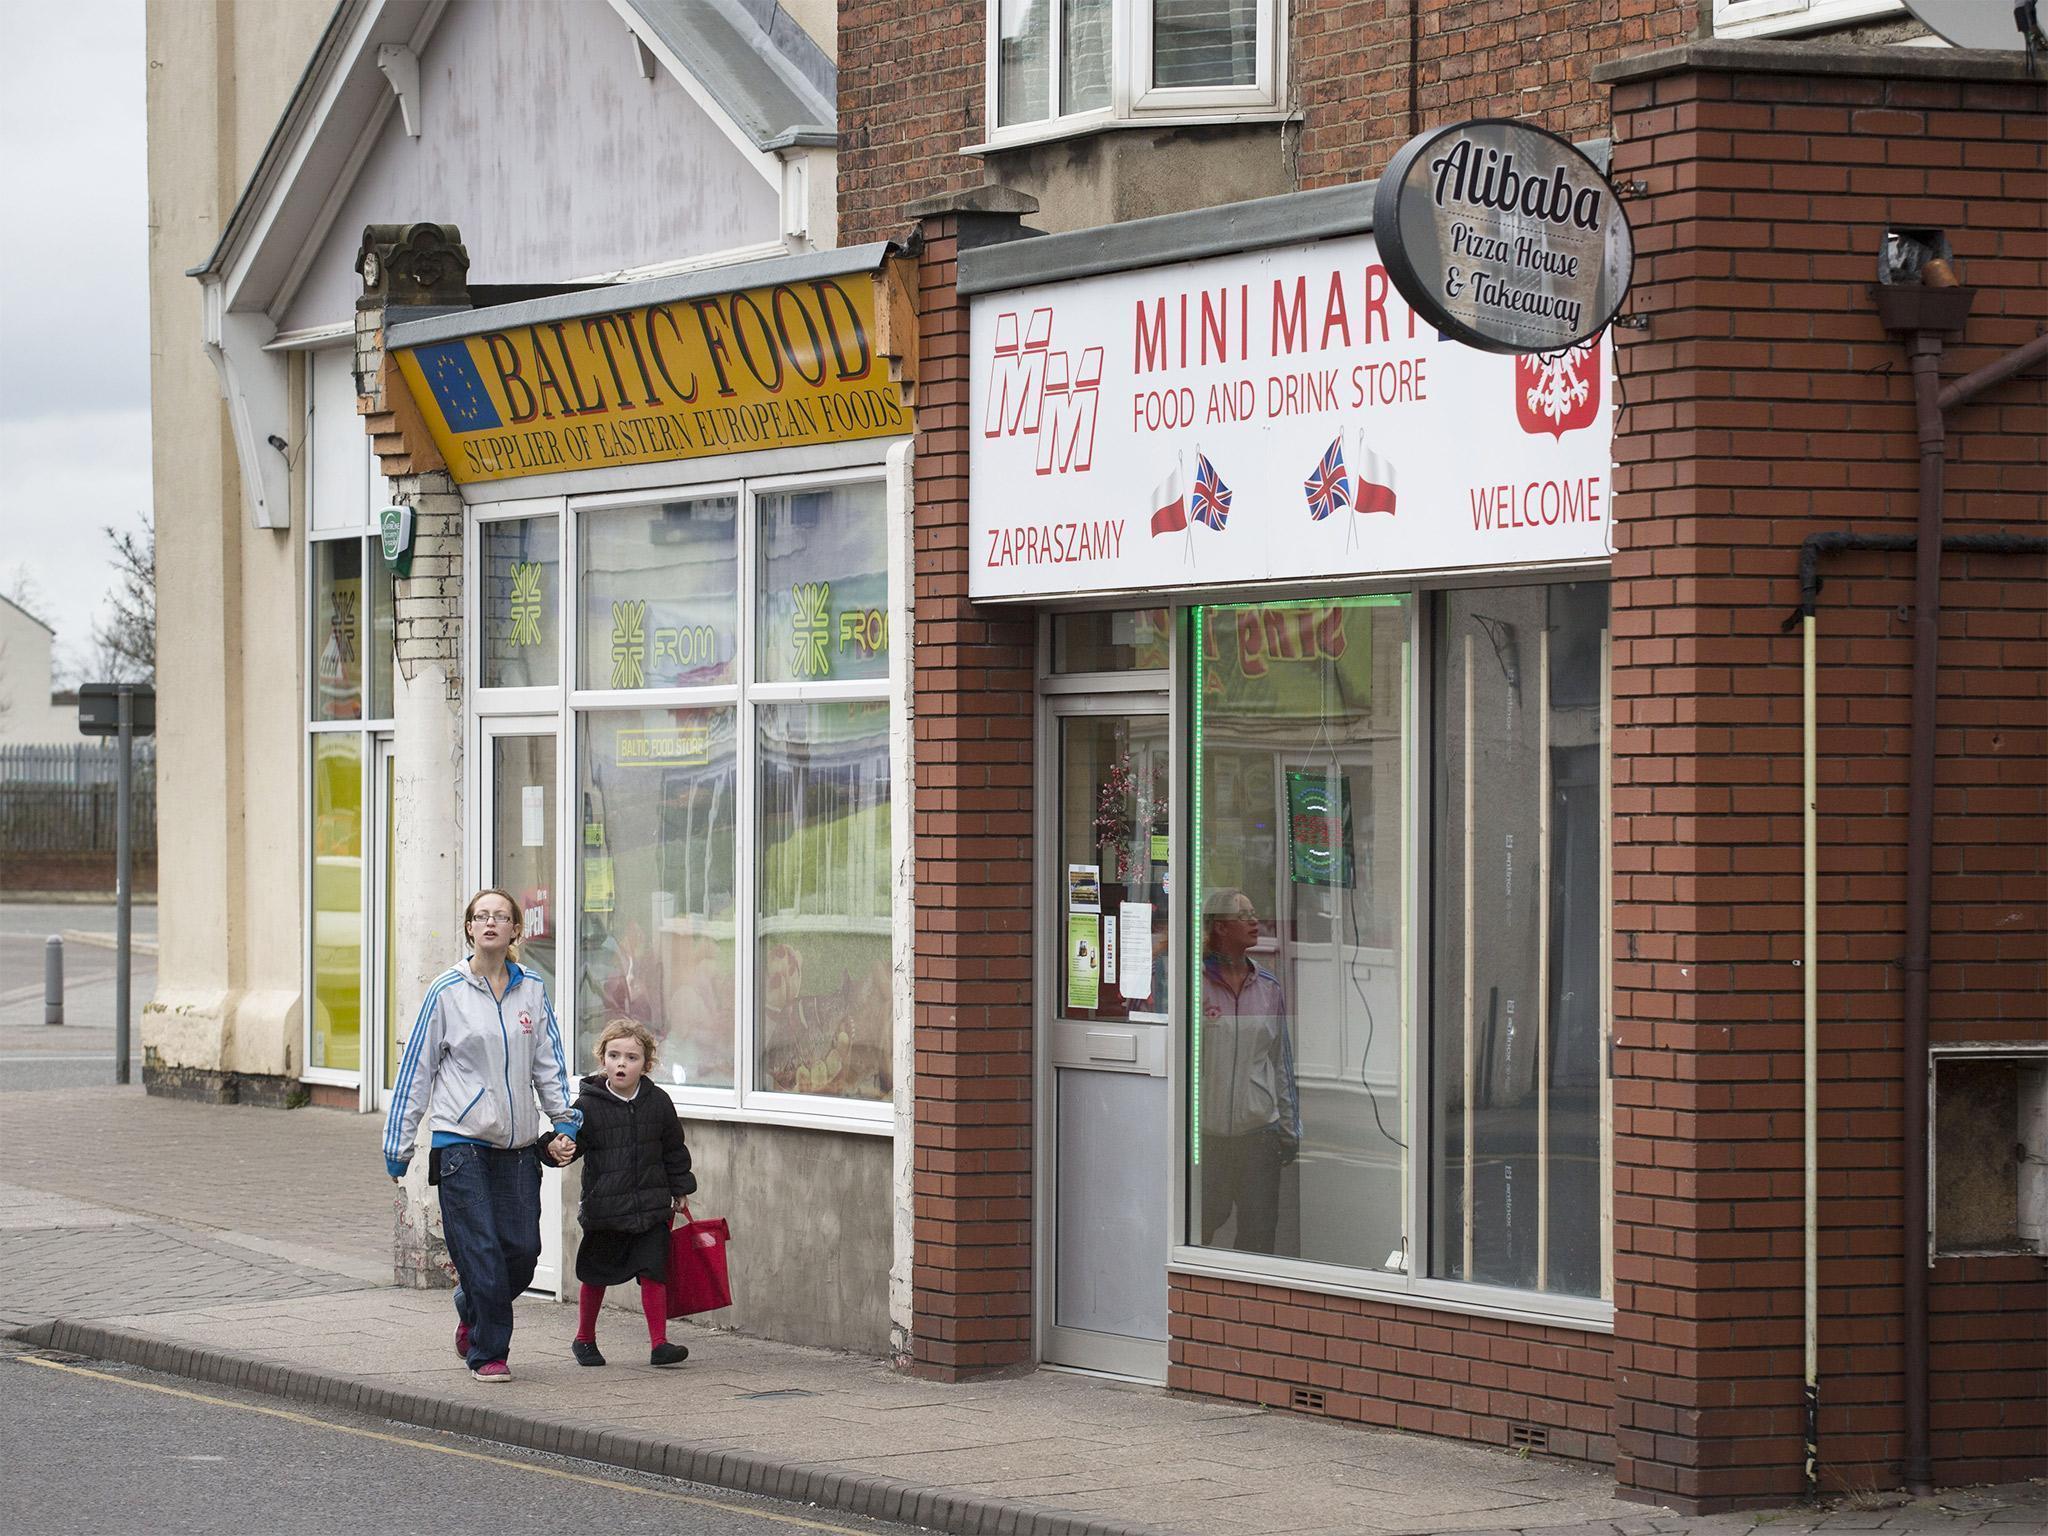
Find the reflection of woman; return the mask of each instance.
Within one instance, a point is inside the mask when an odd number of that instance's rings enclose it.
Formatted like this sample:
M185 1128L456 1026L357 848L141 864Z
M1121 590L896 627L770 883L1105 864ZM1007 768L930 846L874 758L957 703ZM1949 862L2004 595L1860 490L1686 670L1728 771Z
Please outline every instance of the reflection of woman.
M471 953L436 979L427 994L400 1064L383 1141L387 1168L394 1180L402 1178L412 1157L421 1116L429 1115L431 1135L430 1182L438 1183L445 1236L458 1275L456 1347L479 1382L507 1382L514 1299L530 1285L540 1254L540 1142L545 1126L535 1101L554 1125L549 1147L559 1162L572 1153L582 1117L570 1101L560 1034L543 983L511 957L522 924L519 904L506 892L490 887L472 896L463 916Z
M1249 957L1260 931L1255 907L1241 890L1213 892L1205 905L1201 1003L1201 1242L1207 1246L1233 1210L1237 1217L1233 1247L1238 1251L1271 1253L1275 1250L1281 1172L1298 1154L1302 1129L1285 995L1276 977Z

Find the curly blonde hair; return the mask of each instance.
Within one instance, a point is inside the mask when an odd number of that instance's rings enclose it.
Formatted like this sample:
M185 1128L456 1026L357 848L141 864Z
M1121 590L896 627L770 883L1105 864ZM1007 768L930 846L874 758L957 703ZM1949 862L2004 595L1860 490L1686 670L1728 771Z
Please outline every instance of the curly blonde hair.
M652 1033L644 1024L628 1018L616 1017L607 1022L595 1042L593 1055L601 1067L606 1047L615 1040L630 1039L636 1041L641 1047L644 1055L643 1072L652 1072L658 1052L657 1043Z

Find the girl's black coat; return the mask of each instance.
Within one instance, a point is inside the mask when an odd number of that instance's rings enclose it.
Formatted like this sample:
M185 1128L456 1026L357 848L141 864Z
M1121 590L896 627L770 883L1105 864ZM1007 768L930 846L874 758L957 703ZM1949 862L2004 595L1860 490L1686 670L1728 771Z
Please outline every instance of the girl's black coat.
M634 1100L623 1103L607 1089L602 1073L583 1078L577 1104L583 1115L576 1156L585 1163L579 1217L584 1229L636 1232L668 1224L672 1198L692 1194L697 1188L686 1143L672 1099L645 1077Z

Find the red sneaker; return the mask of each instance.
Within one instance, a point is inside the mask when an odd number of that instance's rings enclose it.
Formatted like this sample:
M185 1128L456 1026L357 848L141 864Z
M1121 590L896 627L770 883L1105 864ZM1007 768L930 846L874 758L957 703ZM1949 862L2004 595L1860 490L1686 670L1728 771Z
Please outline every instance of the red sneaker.
M455 1331L454 1340L457 1353L466 1361L470 1349L471 1337L471 1330L469 1325L458 1322Z
M480 1383L495 1384L510 1382L513 1377L505 1360L494 1360L471 1368L471 1376Z

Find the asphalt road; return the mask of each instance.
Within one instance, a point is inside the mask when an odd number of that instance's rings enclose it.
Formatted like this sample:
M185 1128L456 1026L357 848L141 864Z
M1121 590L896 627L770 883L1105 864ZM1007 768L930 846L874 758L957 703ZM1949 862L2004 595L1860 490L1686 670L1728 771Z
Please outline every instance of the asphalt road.
M910 1536L908 1528L428 1432L365 1417L292 1407L275 1400L101 1363L45 1356L0 1343L0 1530L30 1536L393 1536L505 1536L506 1531L601 1532L611 1536L796 1536L822 1532L862 1536Z
M43 976L46 938L70 930L113 935L116 911L112 904L0 904L0 1092L97 1085L113 1082L116 954L113 949L75 940L65 943L65 1025L43 1026ZM131 967L131 1081L140 1079L139 1016L155 988L155 958L137 953ZM154 905L138 904L131 911L135 937L154 938L157 914Z

